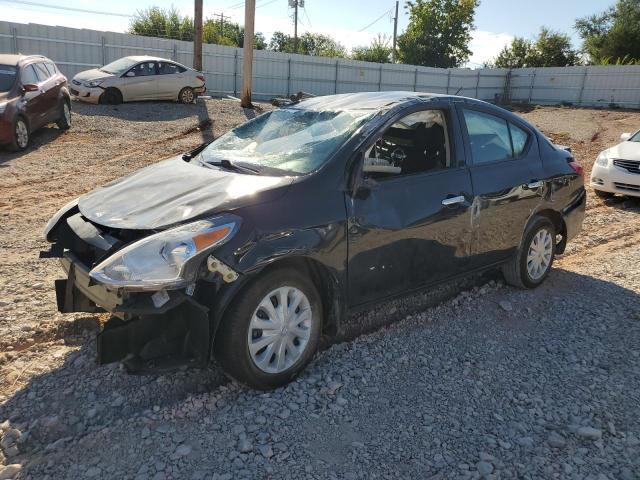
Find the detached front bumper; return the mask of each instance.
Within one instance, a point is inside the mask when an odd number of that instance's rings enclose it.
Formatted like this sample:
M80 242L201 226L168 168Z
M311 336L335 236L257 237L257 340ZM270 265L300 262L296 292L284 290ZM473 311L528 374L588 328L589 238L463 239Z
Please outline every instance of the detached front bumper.
M210 340L209 309L181 291L167 292L169 300L157 308L153 301L153 292L133 292L114 291L94 282L89 275L89 270L72 252L66 251L62 254L61 262L68 278L55 281L57 303L59 312L109 312L113 314L97 337L97 360L100 365L122 360L130 371L142 371L156 369L162 366L180 364L192 361L204 365L208 361Z
M82 84L78 85L72 82L69 85L69 91L72 97L85 102L97 104L101 95L105 91L99 87L90 88L83 85Z

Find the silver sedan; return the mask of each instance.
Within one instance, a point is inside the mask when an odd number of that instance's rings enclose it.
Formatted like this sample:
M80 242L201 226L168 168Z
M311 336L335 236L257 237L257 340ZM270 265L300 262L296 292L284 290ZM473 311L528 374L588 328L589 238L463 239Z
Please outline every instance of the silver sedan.
M193 103L198 94L205 92L205 77L202 73L173 61L157 57L143 56L131 56L122 58L100 68L80 72L71 80L70 91L71 95L80 100L92 103L117 104L128 101L147 100L168 100L179 101L183 103Z

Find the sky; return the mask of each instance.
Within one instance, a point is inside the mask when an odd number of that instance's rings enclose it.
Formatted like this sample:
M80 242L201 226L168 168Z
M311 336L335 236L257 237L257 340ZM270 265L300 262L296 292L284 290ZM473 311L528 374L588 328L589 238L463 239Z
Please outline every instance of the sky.
M470 46L472 53L468 66L478 66L494 58L502 48L516 36L532 39L543 25L566 33L571 36L574 46L579 47L580 40L573 29L574 19L603 11L613 4L614 0L482 0L476 12L475 25ZM127 31L130 19L126 16L152 5L168 9L173 5L183 14L193 16L193 0L76 0L72 2L61 0L0 0L0 20L24 23L35 23L121 32ZM300 13L299 33L307 31L331 35L348 48L367 44L380 33L392 37L394 0L305 0L305 6ZM293 34L292 10L287 7L288 0L257 0L256 19L256 31L263 32L268 39L275 30ZM204 0L204 18L223 13L237 23L244 23L244 2L240 0ZM33 3L113 13L118 15L107 15L47 8ZM398 33L404 30L408 22L408 16L400 1Z

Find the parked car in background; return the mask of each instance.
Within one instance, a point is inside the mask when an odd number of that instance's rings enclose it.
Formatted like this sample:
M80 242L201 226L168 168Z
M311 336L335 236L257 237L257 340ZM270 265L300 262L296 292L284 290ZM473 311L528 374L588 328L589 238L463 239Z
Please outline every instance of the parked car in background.
M624 132L620 137L621 143L600 153L592 169L590 184L598 196L603 198L612 197L615 193L640 197L640 130L634 134Z
M67 79L50 59L39 55L0 54L0 144L8 144L13 150L23 150L27 148L32 132L49 123L55 122L60 129L68 129L71 125L71 109L69 92L67 86Z
M483 269L501 267L509 284L534 289L546 279L555 257L581 229L586 201L582 168L567 150L557 148L524 119L488 103L461 97L404 92L375 92L318 97L265 113L189 153L160 162L86 194L64 206L46 225L45 236L52 246L43 256L60 257L68 278L55 281L59 311L113 312L98 339L99 363L123 360L129 369L142 370L181 358L205 364L213 355L229 376L261 390L288 383L313 358L321 334L334 335L350 311Z
M148 100L170 100L193 104L198 94L205 92L205 78L202 73L173 61L157 57L143 56L130 56L122 58L100 68L80 72L72 79L71 94L77 99L91 103L116 104L129 101Z

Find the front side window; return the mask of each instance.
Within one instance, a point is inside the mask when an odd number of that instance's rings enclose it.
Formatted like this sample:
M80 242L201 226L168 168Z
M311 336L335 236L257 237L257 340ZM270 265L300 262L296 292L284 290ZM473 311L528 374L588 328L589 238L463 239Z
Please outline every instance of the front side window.
M156 69L155 62L144 62L137 65L130 70L135 77L148 76L156 75ZM128 71L127 75L131 76Z
M480 164L516 158L523 154L528 141L529 135L526 131L502 118L489 114L473 110L464 109L463 112L474 164Z
M319 111L296 108L281 108L264 114L228 132L210 144L202 153L203 162L216 164L224 160L273 169L295 174L307 174L321 167L354 132L373 114L369 111Z
M0 64L0 92L8 92L14 85L17 74L17 67L10 65L4 65Z
M367 176L379 179L432 171L448 168L452 166L452 158L445 115L441 110L424 110L404 117L389 127L365 153L363 171Z
M21 74L21 81L22 85L31 84L35 84L39 83L39 81L35 71L33 65L28 65L22 69Z

